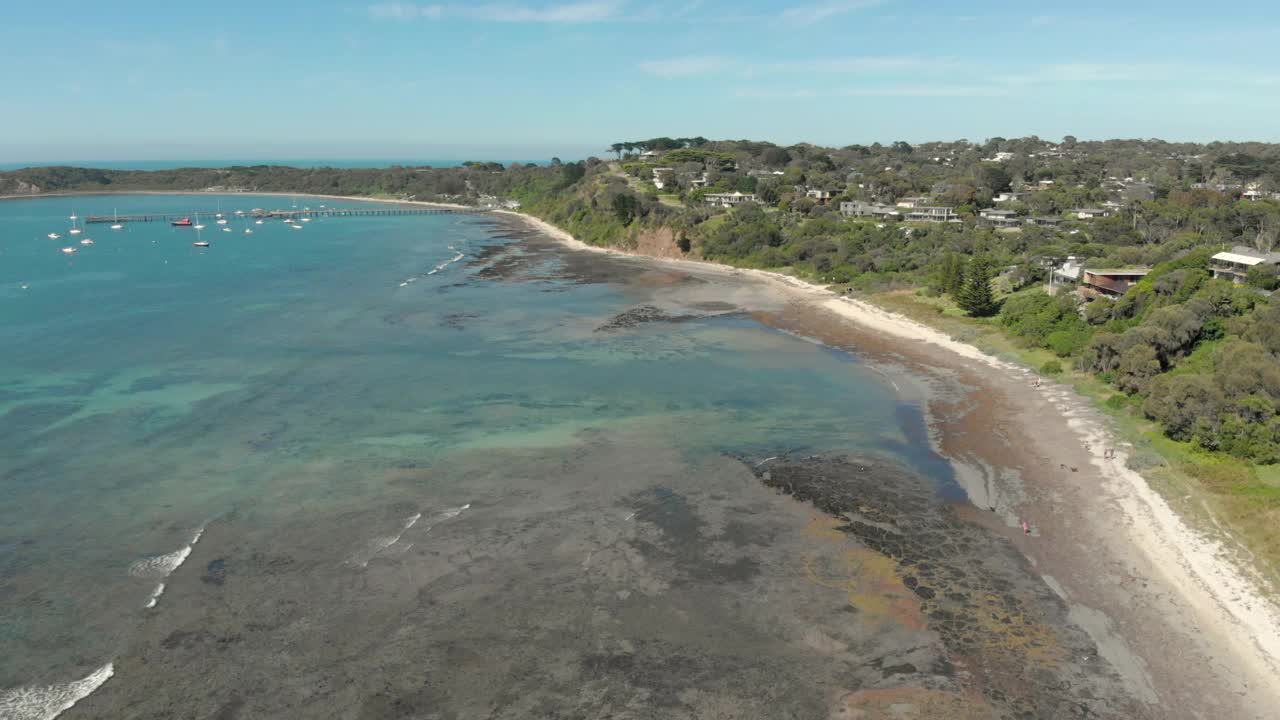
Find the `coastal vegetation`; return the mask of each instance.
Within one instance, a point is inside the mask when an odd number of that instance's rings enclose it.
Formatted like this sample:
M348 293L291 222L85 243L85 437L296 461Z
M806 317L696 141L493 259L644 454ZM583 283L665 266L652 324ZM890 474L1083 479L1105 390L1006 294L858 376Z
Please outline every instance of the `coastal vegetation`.
M380 197L495 205L508 201L592 244L634 250L655 233L670 239L671 252L745 267L779 269L844 292L857 292L957 334L977 336L1034 368L1074 384L1127 426L1143 449L1135 462L1168 467L1170 487L1193 488L1217 519L1225 518L1269 564L1280 560L1280 539L1273 529L1280 514L1280 453L1280 301L1269 294L1280 286L1280 265L1270 261L1251 268L1241 283L1214 275L1210 256L1234 245L1269 253L1280 239L1280 146L1257 143L1180 144L1158 141L1050 142L1033 138L836 147L680 138L615 143L608 148L614 159L528 164L469 163L455 168L305 169L265 165L149 172L56 167L0 172L0 194L153 190L270 191ZM1068 257L1087 269L1138 268L1150 272L1121 293L1078 293L1072 284L1048 283L1050 274ZM922 203L948 207L957 220L939 223L911 220L910 209ZM872 217L842 211L842 203L881 207ZM989 220L996 208L1024 222L1000 227ZM716 194L741 193L732 208L714 204Z

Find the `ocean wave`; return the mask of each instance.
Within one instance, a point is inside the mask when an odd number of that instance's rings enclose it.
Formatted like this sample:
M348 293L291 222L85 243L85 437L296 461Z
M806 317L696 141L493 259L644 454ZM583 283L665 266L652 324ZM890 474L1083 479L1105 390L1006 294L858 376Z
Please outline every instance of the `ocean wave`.
M432 270L428 271L427 275L433 275L447 268L448 266L454 264L466 256L461 252L457 252L454 257L449 260L435 266Z
M56 685L41 687L25 687L0 693L0 718L7 720L52 720L101 687L114 673L113 665L109 663L82 679L60 686Z
M452 245L448 248L455 251L456 255L452 258L435 266L424 274L428 276L434 275L445 269L449 266L457 262L465 257L464 253L456 250ZM400 283L399 287L404 287L413 282L416 281L417 277L412 277Z
M202 525L196 530L188 544L173 552L137 561L129 567L129 574L135 577L146 578L166 578L179 568L190 555L194 547L202 537L205 527ZM152 607L154 603L147 606ZM157 594L153 599L158 598Z
M148 609L154 608L157 604L159 599L164 592L166 587L165 583L161 582L157 586L149 598L148 601L144 607Z
M388 554L393 551L397 554L404 554L414 543L401 544L401 540L404 534L418 523L422 517L422 513L418 512L407 518L402 524L401 530L396 535L375 537L371 540L359 551L346 560L345 564L363 568L368 566L369 562L377 556L383 554ZM432 523L425 525L421 532L428 532L437 524L454 518L471 507L469 503L462 506L445 510L434 516Z

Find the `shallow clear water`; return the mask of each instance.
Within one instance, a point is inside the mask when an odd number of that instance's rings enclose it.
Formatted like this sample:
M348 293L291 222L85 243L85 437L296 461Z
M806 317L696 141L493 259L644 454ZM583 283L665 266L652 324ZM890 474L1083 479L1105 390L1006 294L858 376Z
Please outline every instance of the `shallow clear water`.
M574 281L551 270L522 278L478 278L477 253L504 240L486 218L456 215L319 219L296 231L277 221L259 226L233 219L227 234L206 216L208 249L192 247L193 231L150 222L115 231L94 224L79 236L68 235L69 215L288 207L289 197L132 196L38 199L0 203L0 557L0 689L69 682L138 649L136 639L150 621L184 596L187 610L200 613L197 578L164 572L190 556L211 588L223 565L201 552L218 538L191 539L204 527L266 544L274 528L294 527L292 553L332 553L324 567L382 552L368 538L390 540L416 513L425 527L489 491L469 490L466 468L487 463L484 483L523 491L551 481L556 459L581 454L600 436L622 449L665 449L651 470L678 474L730 453L758 456L776 449L876 451L898 458L944 482L947 469L927 449L915 410L903 404L877 374L852 357L773 330L736 314L597 332L613 315L661 296L662 290L636 285ZM494 479L506 456L537 461ZM643 461L618 468L617 473L648 473ZM168 585L154 608L146 607L162 580ZM108 688L134 681L119 671ZM270 597L270 585L245 590ZM378 512L379 528L362 526Z

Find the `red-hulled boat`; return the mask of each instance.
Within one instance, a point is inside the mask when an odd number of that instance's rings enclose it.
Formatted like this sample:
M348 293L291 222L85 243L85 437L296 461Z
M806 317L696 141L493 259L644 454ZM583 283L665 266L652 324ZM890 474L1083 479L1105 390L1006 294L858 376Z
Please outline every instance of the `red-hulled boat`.
M184 227L189 227L193 226L193 221L189 218L184 218L175 221L171 221L171 226Z

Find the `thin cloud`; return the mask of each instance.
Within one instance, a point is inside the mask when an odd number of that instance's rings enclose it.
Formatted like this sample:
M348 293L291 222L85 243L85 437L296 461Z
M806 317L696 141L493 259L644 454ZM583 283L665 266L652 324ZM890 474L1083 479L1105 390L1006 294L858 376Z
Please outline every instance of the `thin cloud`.
M484 5L470 9L466 12L475 19L503 22L585 23L605 21L616 18L621 10L621 3L607 1L585 2L555 5L539 9L514 5Z
M381 3L369 6L369 13L372 18L380 20L407 20L457 18L488 22L511 23L593 23L619 19L623 5L620 0L591 0L582 2L555 4L543 7L535 7L519 4L449 5L400 2Z
M1009 89L1004 87L983 85L961 85L933 84L931 85L910 85L879 87L847 88L835 91L837 95L849 97L997 97L1010 94Z
M781 18L785 21L800 24L811 24L849 13L878 6L884 4L887 0L828 0L822 2L788 8L781 13Z
M1080 63L1049 64L1034 68L1023 74L996 76L994 80L1007 85L1014 85L1136 82L1148 82L1168 78L1175 70L1175 66L1149 63Z
M840 57L774 61L759 61L721 56L687 56L668 59L640 62L637 67L643 72L666 78L734 75L742 77L756 77L774 74L819 74L844 75L889 74L909 71L924 72L940 72L956 69L956 60L946 58L925 58L909 56L884 56Z
M901 85L869 86L832 88L817 90L804 88L800 89L790 88L781 89L771 88L740 88L732 92L735 98L754 100L796 100L826 98L871 97L928 98L997 97L1010 95L1009 89L1004 87L981 85L914 84Z

